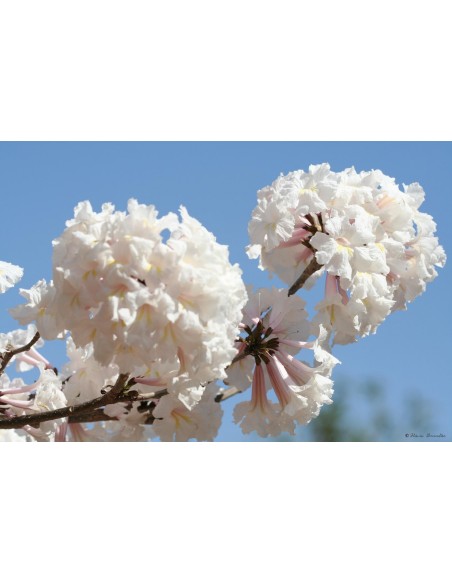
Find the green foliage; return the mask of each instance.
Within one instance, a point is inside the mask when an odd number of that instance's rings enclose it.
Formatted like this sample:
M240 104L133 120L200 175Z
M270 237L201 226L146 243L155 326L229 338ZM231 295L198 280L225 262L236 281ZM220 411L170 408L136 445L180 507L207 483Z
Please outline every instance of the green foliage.
M404 441L406 432L415 431L419 433L427 432L432 426L432 418L430 405L427 400L414 391L408 396L402 399L401 403L396 409L388 404L388 396L384 386L381 382L372 379L361 383L354 380L344 378L335 382L334 404L328 406L324 406L319 416L308 425L300 429L297 436L282 438L286 441L354 442L387 441Z

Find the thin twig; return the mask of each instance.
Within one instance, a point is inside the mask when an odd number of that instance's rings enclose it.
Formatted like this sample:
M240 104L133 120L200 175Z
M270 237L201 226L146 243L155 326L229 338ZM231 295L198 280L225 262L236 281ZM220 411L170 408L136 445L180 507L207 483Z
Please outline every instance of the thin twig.
M242 393L243 390L234 387L221 392L215 396L215 402L219 403L236 395L240 393Z
M318 263L314 255L314 257L308 265L303 272L291 286L288 291L288 297L294 294L300 289L301 289L308 279L311 276L323 266Z
M236 363L250 355L246 348L242 351L243 352L237 354L234 358L229 366L231 366Z
M155 399L159 399L164 396L169 394L167 388L159 390L149 393L145 394L141 394L136 391L128 392L125 397L125 401L147 401Z
M38 341L40 337L40 333L36 332L32 339L27 344L22 347L8 351L1 357L0 375L2 375L7 366L12 358L16 355L23 352L30 350L33 345Z
M101 396L83 404L61 408L54 410L33 414L17 416L6 420L0 420L0 429L4 429L21 428L26 425L29 425L37 427L40 423L67 417L84 412L95 411L104 406L129 399L123 394L129 374L125 374L120 374L111 390Z

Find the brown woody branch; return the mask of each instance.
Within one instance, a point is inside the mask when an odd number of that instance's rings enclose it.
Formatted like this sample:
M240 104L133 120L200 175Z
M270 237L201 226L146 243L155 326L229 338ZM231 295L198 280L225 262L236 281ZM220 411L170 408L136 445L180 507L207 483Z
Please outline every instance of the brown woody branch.
M69 424L76 423L86 423L104 421L111 421L116 419L109 417L102 409L98 409L93 411L87 412L76 413L69 416L68 421Z
M103 409L96 409L92 411L79 411L75 412L68 417L69 424L74 423L85 423L103 421L111 421L116 419L104 413ZM168 389L163 389L147 394L140 394L135 391L124 393L118 396L116 403L132 404L132 402L140 401L146 403L160 398L168 394ZM152 410L154 406L149 405L148 407L144 407L142 411Z
M225 400L230 398L240 393L242 393L243 390L234 387L229 389L228 389L219 393L215 396L215 402L220 403Z
M23 352L30 350L33 345L40 339L40 335L37 331L33 338L27 344L22 347L5 352L1 358L0 375L2 375L7 366L13 357Z
M301 289L308 279L310 277L323 266L318 263L314 255L311 261L300 276L297 279L288 290L288 297L294 294L300 289Z
M313 235L318 232L326 233L322 215L321 212L315 214L313 213L306 215L305 217L311 225L302 227L311 234L307 239L300 242L313 253L313 257L311 261L300 276L297 279L288 290L288 295L289 297L294 294L303 287L307 280L317 271L323 266L317 262L315 255L316 251L310 242Z
M116 419L107 416L102 409L107 405L124 402L147 401L158 399L168 393L167 388L144 394L134 391L128 391L132 384L136 384L135 380L127 381L129 374L120 374L116 382L108 392L103 392L102 396L81 404L70 406L49 411L23 415L10 418L0 418L0 429L8 429L21 428L27 425L38 427L40 423L63 418L68 418L68 423L74 423L104 421ZM13 357L18 354L29 350L39 340L40 336L38 331L29 343L19 348L8 351L1 357L0 376Z
M124 394L129 374L120 374L111 389L103 395L88 402L82 404L61 408L54 410L18 416L11 418L0 420L0 429L22 428L26 425L37 426L43 422L64 418L87 412L94 412L107 405L129 400L129 398Z

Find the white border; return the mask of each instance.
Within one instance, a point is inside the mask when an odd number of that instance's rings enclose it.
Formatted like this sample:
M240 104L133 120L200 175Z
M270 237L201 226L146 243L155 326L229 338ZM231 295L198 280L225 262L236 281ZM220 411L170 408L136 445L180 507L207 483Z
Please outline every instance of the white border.
M0 139L59 140L398 140L451 139L449 63L450 40L447 4L438 0L408 3L385 0L364 3L356 0L303 2L289 0L252 2L244 0L215 3L205 0L155 2L88 0L73 2L23 0L19 3L0 3L0 52L1 58Z
M446 3L358 2L231 1L222 4L196 0L188 2L25 1L0 4L0 138L4 140L365 140L448 140L451 136L449 67L450 37ZM361 583L442 581L446 572L446 528L451 522L449 461L451 444L263 444L163 445L2 445L2 576L9 571L23 581L41 571L49 584L68 577L75 581L100 577L107 582L141 581L146 578L188 583L252 581L260 584L308 579L311 584L334 580Z

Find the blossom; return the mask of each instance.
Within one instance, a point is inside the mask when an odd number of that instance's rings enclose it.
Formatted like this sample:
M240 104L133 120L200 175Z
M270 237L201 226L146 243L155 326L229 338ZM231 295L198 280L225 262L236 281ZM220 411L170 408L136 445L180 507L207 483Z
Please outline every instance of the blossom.
M23 274L23 269L20 267L4 261L0 261L0 293L4 293L8 289L12 287L22 278Z
M54 241L53 281L48 285L42 281L30 290L21 292L28 304L13 309L12 314L23 324L33 321L42 325L44 338L55 338L69 331L76 348L92 347L92 356L102 367L117 366L120 371L138 375L159 377L170 392L181 396L190 407L201 397L191 396L190 389L224 377L226 368L237 353L234 344L242 308L247 298L239 267L229 262L227 247L217 243L213 236L181 206L179 219L173 212L160 219L153 205L144 206L131 198L127 213L115 211L112 204L105 204L99 213L94 212L89 202L81 202L75 209L74 218L67 222L65 231Z
M40 372L40 376L37 382L33 384L36 391L34 401L32 408L37 411L50 411L63 408L67 405L67 400L62 390L62 381L58 375L53 370L41 368Z
M72 441L81 442L120 442L129 441L127 442L145 441L154 437L151 426L145 425L150 413L141 413L139 404L135 403L129 406L121 403L107 406L103 412L112 417L111 421L105 421L93 424L71 423L69 429Z
M63 367L62 372L62 376L65 380L64 385L64 394L69 405L75 405L89 401L101 396L101 391L108 385L113 386L119 374L119 368L113 364L106 366L101 365L94 357L94 351L92 343L83 347L77 348L74 343L72 337L69 336L66 341L66 350L69 360Z
M437 275L436 267L444 267L446 256L435 235L436 225L431 216L418 210L424 199L424 191L418 183L406 184L401 191L393 179L376 170L357 173L353 167L335 174L326 163L309 167L309 172L297 171L281 176L270 186L258 192L258 203L249 225L251 244L248 248L248 257L259 258L261 268L275 273L291 286L289 292L294 293L302 284L308 289L321 275L326 274L325 297L317 306L315 322L334 334L334 343L348 343L373 332L392 311L406 308L407 303L416 298ZM266 209L278 208L278 214L269 215Z
M37 412L47 412L63 408L67 405L67 400L62 390L62 379L51 369L45 369L41 365L39 379L34 384L26 387L27 391L35 391L34 396L34 400L29 410ZM27 430L37 441L50 441L55 439L55 434L59 433L60 427L66 428L66 421L63 417L53 420L41 422L38 429L28 427ZM60 435L57 439L61 439Z
M106 422L103 424L104 432L104 440L113 441L140 441L149 437L152 432L144 425L149 417L149 413L140 411L140 403L134 403L127 407L123 404L114 404L107 406L104 410L106 414L116 418L116 421Z
M218 393L219 389L216 383L209 383L203 391L201 399L193 408L189 409L179 400L172 395L167 395L160 398L152 414L154 419L152 426L153 432L163 441L186 441L193 439L200 441L212 441L216 436L221 423L223 413L220 404L215 401L215 397Z
M23 379L19 378L10 379L6 373L3 373L0 377L0 413L9 417L30 413L29 409L33 406L33 399L30 398L29 391L29 387L24 383Z
M307 320L304 301L296 296L288 297L285 289L258 289L245 306L241 337L237 341L239 352L228 371L227 383L242 391L252 386L251 400L239 403L234 410L234 418L245 433L256 431L260 436L277 435L284 431L293 434L297 423L305 424L318 415L322 405L330 403L334 385L330 378L333 367L339 362L325 349L326 331L321 327L319 337L313 341L307 340L310 335L310 326ZM313 366L294 358L298 351L313 350L315 362ZM267 395L271 387L278 402L271 401Z
M25 329L18 329L5 333L0 333L0 355L9 351L26 346L33 338L37 331L35 324L31 324ZM15 362L17 371L24 372L29 370L42 364L46 367L52 368L50 363L37 349L43 347L44 343L43 339L38 339L30 349L12 357L10 364Z
M21 378L10 379L4 372L0 379L0 413L9 418L42 412L47 412L63 408L67 405L67 400L62 390L62 379L51 369L46 369L44 365L39 364L39 377L34 383L26 385ZM26 425L22 428L37 441L50 441L55 439L55 435L59 428L65 424L65 420L60 418L53 420L41 422L38 428Z
M9 310L10 314L22 325L26 325L33 322L36 323L36 327L39 331L42 338L50 340L63 337L63 332L58 322L58 315L49 310L49 306L53 301L55 294L55 289L52 282L48 283L43 279L37 282L31 289L19 289L20 295L26 299L26 303L17 306Z

